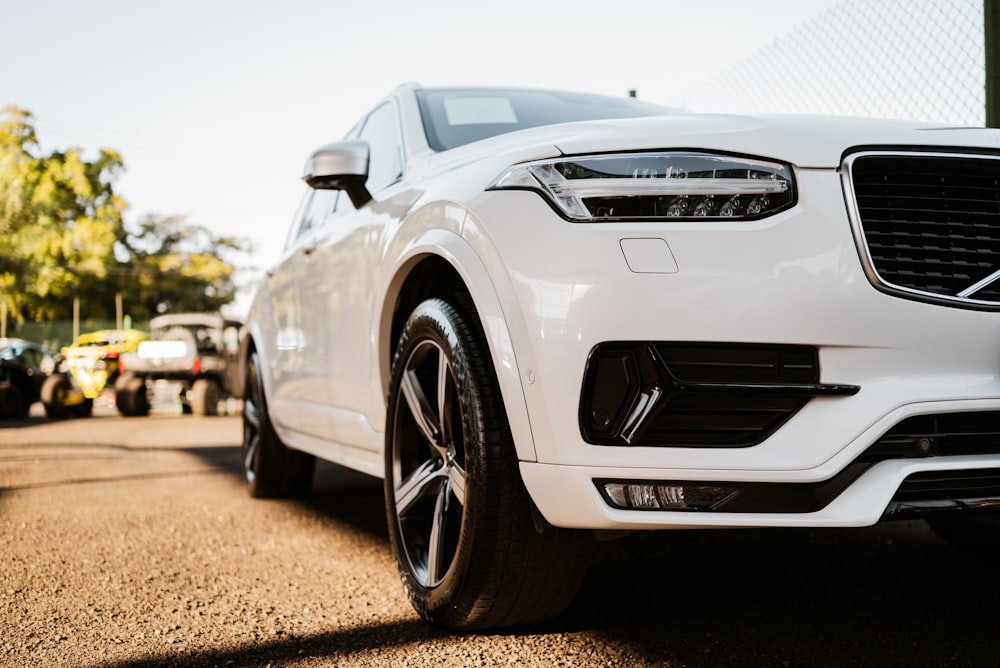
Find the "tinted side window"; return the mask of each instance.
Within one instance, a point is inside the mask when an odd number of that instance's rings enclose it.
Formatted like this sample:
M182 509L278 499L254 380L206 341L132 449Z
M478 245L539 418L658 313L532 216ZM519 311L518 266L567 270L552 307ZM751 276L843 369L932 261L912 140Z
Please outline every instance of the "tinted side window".
M41 363L41 352L31 348L25 348L21 355L22 360L28 365L34 367L40 367Z
M320 227L335 208L339 192L335 190L315 190L313 193L298 233L301 236L314 229Z
M402 175L402 145L399 121L396 105L390 101L371 112L360 134L360 139L367 141L370 147L369 175L367 185L369 191L376 192L397 181Z
M289 237L286 243L286 248L291 246L298 239L312 230L322 225L329 215L336 209L340 191L330 190L315 190L311 188L307 188L295 215Z
M298 237L302 224L302 220L309 208L310 201L314 192L311 188L307 187L293 217L285 243L285 249L290 248Z

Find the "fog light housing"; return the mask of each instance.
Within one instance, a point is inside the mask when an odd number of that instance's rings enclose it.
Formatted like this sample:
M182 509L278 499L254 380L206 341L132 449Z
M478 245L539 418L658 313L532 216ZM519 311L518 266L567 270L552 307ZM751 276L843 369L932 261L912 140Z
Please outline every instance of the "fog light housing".
M606 502L613 507L624 510L712 511L723 510L725 505L739 495L739 489L735 487L686 482L632 481L595 481Z

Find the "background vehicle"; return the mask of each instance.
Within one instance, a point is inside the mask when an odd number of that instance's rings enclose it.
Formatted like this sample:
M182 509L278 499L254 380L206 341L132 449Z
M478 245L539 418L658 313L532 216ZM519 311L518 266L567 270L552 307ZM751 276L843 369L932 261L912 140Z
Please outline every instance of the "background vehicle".
M46 379L54 371L56 364L55 358L49 350L43 346L22 339L2 338L0 342L0 418L24 419L28 416L32 404L40 400L42 387Z
M238 358L240 321L209 313L180 313L158 316L150 321L151 339L140 342L136 352L123 353L120 359L121 375L117 384L116 401L119 411L125 415L146 415L150 407L150 394L157 382L169 385L183 405L185 411L200 415L216 415L220 402L234 396L239 377Z
M101 330L80 335L73 345L62 348L60 370L45 381L42 391L42 399L49 417L63 417L69 415L82 417L91 415L94 401L109 383L113 384L118 377L118 363L120 355L124 352L136 350L140 342L149 335L138 330Z
M305 163L308 192L294 221L284 257L256 296L245 329L244 477L254 496L292 495L307 489L316 455L383 478L390 536L403 586L419 615L444 626L466 630L526 623L556 615L570 603L585 574L590 540L631 531L685 527L845 527L926 516L944 538L971 549L997 549L1000 502L1000 266L1000 132L859 119L678 114L638 102L548 91L496 89L427 89L407 84L377 104L342 141L322 146Z

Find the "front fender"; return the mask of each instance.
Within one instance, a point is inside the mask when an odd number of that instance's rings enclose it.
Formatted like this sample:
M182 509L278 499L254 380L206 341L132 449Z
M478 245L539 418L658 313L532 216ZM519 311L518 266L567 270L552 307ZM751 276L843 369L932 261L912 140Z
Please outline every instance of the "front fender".
M537 460L523 387L521 383L521 373L510 328L509 314L503 307L504 300L498 287L509 284L505 273L492 276L485 263L469 242L454 230L436 228L422 231L403 244L394 267L381 290L382 304L374 331L379 332L378 352L378 365L383 396L387 394L392 360L391 326L398 297L408 275L424 258L433 255L447 261L458 273L470 293L484 331L504 403L518 458L523 461ZM513 298L513 289L507 293L508 298Z

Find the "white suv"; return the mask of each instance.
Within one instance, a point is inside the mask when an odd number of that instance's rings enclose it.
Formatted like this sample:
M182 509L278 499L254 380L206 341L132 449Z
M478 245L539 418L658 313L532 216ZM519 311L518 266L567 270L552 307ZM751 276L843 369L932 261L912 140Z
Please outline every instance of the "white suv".
M896 517L928 516L943 535L962 545L990 549L996 536L989 513L1000 501L1000 131L854 119L683 114L633 100L543 90L423 88L407 84L383 99L341 141L318 148L305 165L308 190L292 226L283 259L256 296L245 332L244 477L253 496L299 495L308 489L315 455L384 479L391 540L406 592L422 617L450 628L475 629L525 623L554 616L570 603L585 573L593 533L685 527L857 527Z

